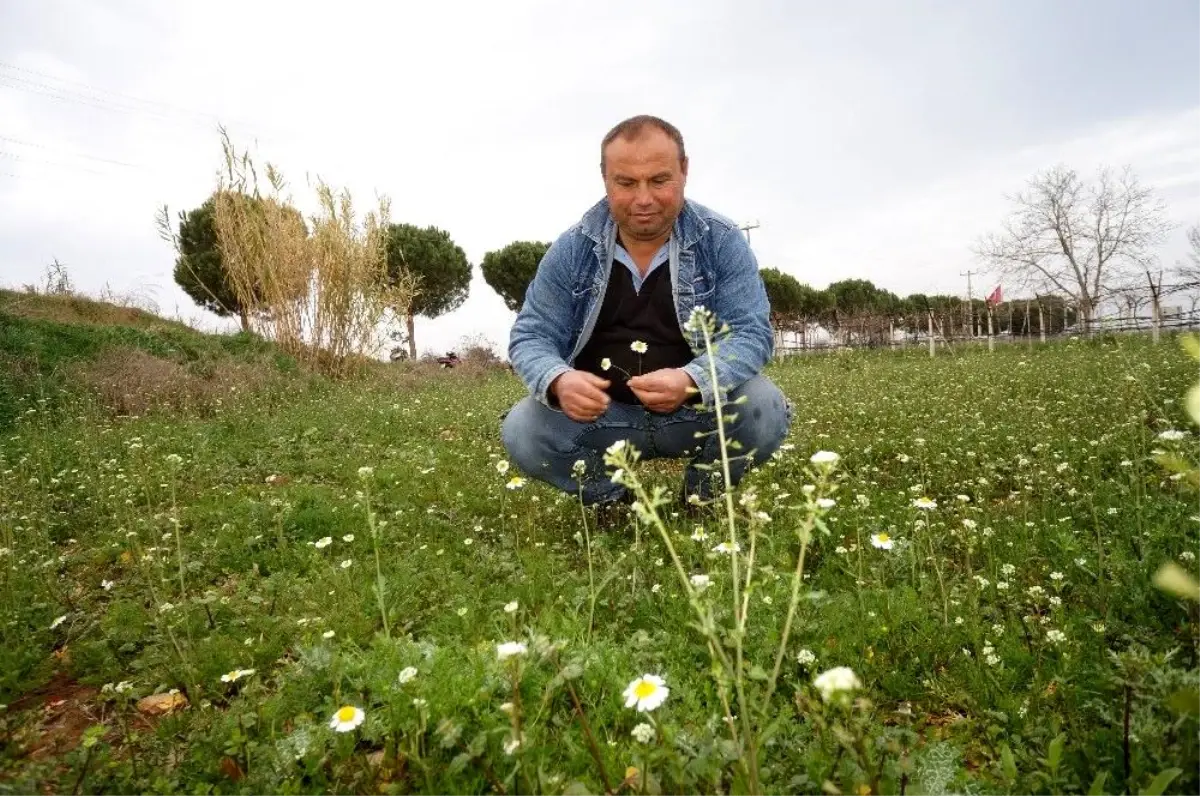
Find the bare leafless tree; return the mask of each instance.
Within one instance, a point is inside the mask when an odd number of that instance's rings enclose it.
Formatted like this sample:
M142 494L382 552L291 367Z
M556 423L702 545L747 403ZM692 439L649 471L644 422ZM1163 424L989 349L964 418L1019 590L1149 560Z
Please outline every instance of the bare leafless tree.
M1008 199L1016 205L999 233L992 233L979 240L975 251L1000 278L1012 281L1014 290L1055 291L1070 297L1078 306L1081 319L1090 330L1097 304L1134 274L1142 274L1155 260L1155 249L1169 230L1165 207L1148 187L1142 187L1128 166L1117 176L1108 167L1100 168L1094 183L1086 184L1075 171L1059 165L1030 179L1026 190Z
M1190 226L1187 232L1189 249L1184 259L1177 262L1171 274L1174 290L1179 292L1200 290L1200 224Z

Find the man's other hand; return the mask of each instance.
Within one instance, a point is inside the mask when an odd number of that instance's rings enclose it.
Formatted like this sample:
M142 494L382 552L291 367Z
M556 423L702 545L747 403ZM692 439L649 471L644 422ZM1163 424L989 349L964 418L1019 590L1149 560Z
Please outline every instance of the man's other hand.
M627 383L631 390L647 409L660 413L670 413L678 409L694 390L696 386L691 376L682 369L669 368L658 370L629 379Z
M606 412L611 398L603 391L610 386L611 382L586 371L571 370L555 378L548 389L556 398L564 413L573 421L587 423L593 422Z

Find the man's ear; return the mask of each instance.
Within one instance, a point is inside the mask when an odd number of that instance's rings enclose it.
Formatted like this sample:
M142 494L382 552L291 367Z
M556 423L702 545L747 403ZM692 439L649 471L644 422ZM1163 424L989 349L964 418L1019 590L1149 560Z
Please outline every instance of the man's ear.
M680 163L682 176L686 179L688 172L688 168L689 162L687 157L682 157Z

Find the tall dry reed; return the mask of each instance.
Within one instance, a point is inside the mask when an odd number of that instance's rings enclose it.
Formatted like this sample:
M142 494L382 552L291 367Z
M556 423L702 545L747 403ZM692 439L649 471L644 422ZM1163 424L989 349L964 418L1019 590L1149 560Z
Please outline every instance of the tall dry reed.
M416 280L406 275L388 280L386 254L390 201L385 197L358 221L350 191L337 191L319 179L315 186L317 209L306 224L286 193L286 180L272 164L265 165L266 190L259 189L258 169L247 151L238 152L224 129L220 130L224 165L219 175L214 217L224 270L240 304L249 308L256 329L301 361L332 376L346 376L379 350L381 324L389 312L397 316L408 312L416 293Z

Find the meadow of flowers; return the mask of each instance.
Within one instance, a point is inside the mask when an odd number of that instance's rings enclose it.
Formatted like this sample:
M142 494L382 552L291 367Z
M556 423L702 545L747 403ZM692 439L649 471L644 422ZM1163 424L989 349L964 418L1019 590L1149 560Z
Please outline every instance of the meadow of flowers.
M32 393L0 442L0 739L0 791L663 793L689 792L1000 793L1193 793L1200 790L1197 712L1198 605L1156 588L1152 576L1168 560L1195 573L1200 517L1195 479L1196 428L1184 407L1197 367L1177 343L1127 339L942 352L864 352L796 358L768 369L796 406L785 449L697 518L672 504L680 463L639 461L636 450L611 449L608 461L640 499L623 525L601 528L573 495L558 494L510 468L499 441L500 414L524 393L510 373L445 373L410 387L308 381L282 404L234 396L215 414L111 418L81 398Z

